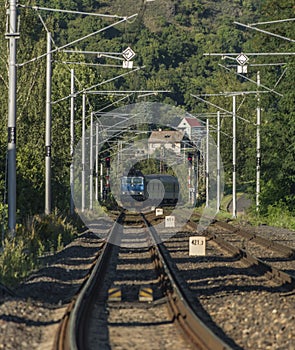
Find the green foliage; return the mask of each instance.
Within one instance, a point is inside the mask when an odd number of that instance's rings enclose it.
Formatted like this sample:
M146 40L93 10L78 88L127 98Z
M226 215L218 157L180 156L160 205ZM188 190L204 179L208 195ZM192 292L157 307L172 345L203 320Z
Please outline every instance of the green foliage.
M52 214L43 217L38 215L34 216L30 223L29 221L28 230L31 234L27 236L29 241L33 244L41 242L42 244L42 249L45 249L45 251L58 251L58 249L64 245L69 243L75 236L76 230L73 224L55 210Z
M93 0L62 1L58 0L41 1L37 5L55 8L121 15L139 14L131 22L120 24L73 45L69 49L120 53L129 45L136 51L134 65L145 65L144 69L107 83L103 83L127 71L120 68L98 66L86 67L85 63L98 64L110 63L105 57L57 52L53 54L52 100L57 103L52 103L52 191L53 205L66 211L69 206L70 191L69 184L70 147L69 116L70 68L75 68L76 92L92 86L99 90L132 90L155 89L167 90L171 92L147 98L152 100L182 107L192 114L216 112L216 108L206 105L190 95L231 91L256 90L255 84L257 67L249 66L248 78L252 79L254 84L227 71L217 63L226 63L217 58L202 55L211 52L260 52L293 51L289 42L261 33L237 27L232 21L248 23L288 18L294 9L289 0L184 0L167 0L151 2L132 0L97 1ZM261 94L260 103L262 110L261 144L262 162L262 183L261 208L266 213L269 205L282 202L292 211L295 206L295 176L294 81L295 77L294 57L285 56L285 66L259 66L262 84L285 95ZM45 94L45 57L18 67L17 132L17 206L23 220L28 214L35 214L43 211L45 181L44 176ZM237 168L239 185L246 183L255 183L256 151L256 117L257 95L237 96L238 114L249 121L237 120ZM39 11L57 46L61 46L114 23L115 19L43 11ZM2 92L0 99L0 133L5 136L0 138L0 199L4 202L6 195L6 168L8 89L8 46L4 34L6 30L6 9L4 5L0 9L0 88ZM27 8L19 8L21 22L17 56L18 64L46 53L46 32L35 10ZM221 135L221 153L226 176L226 183L230 183L232 167L232 152L231 148L232 122L228 116L222 118L222 130L226 135ZM118 100L117 96L87 95L87 115L91 110L96 111ZM291 22L264 25L263 29L292 38L294 29ZM81 137L81 119L82 109L81 94L77 94L75 110L75 125L76 141ZM283 57L251 57L251 64L280 63ZM216 97L208 99L213 103L231 111L232 103L230 98ZM133 95L121 103L140 102ZM217 123L213 118L212 127ZM256 193L252 185L251 192Z
M266 210L262 213L258 214L254 212L250 213L249 217L253 223L257 225L262 224L266 224L270 226L281 227L293 230L295 230L295 220L294 211L291 211L285 203L279 200L277 203L268 206Z
M40 257L45 253L54 253L60 251L62 248L76 237L77 231L75 226L55 210L51 215L43 217L37 215L27 220L26 224L18 228L15 237L11 239L5 238L2 244L2 252L0 255L0 281L7 285L13 286L28 275L34 269L40 267Z
M4 236L4 234L7 230L8 226L8 205L7 205L0 203L0 226L1 236Z
M295 221L294 212L291 212L286 205L286 204L281 201L278 202L280 203L273 205L269 205L267 209L267 216L266 214L268 224L273 226L289 228L295 230Z
M5 238L4 245L4 249L0 257L0 263L1 271L0 278L1 282L9 286L13 286L16 282L23 278L27 275L28 271L30 271L35 267L34 260L30 255L26 254L25 249L26 247L24 241L15 239L9 240Z

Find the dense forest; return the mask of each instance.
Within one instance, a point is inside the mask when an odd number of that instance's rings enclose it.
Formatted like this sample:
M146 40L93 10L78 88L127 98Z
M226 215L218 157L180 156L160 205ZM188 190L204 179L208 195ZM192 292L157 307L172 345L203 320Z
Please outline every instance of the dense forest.
M147 101L161 102L181 107L193 115L217 111L215 104L229 111L232 107L232 99L225 96L203 97L212 104L205 103L191 95L239 91L257 91L256 77L259 70L261 79L260 89L267 93L258 94L262 110L261 139L261 211L267 212L268 206L282 205L292 212L295 208L295 117L294 106L295 96L294 83L295 79L294 58L294 45L291 41L237 25L233 22L245 23L271 22L256 27L294 40L294 21L272 22L294 17L295 7L290 0L104 0L47 0L33 1L25 0L19 2L18 11L19 38L17 44L17 206L21 216L44 211L44 194L45 172L44 153L45 141L46 57L41 57L46 51L46 30L52 33L53 49L77 42L66 49L94 52L120 53L129 46L135 51L134 66L144 67L130 74L118 65L118 61L102 55L75 53L58 50L53 53L52 100L52 176L53 206L65 210L69 208L70 124L69 99L62 99L70 95L70 70L74 67L77 92L94 85L100 90L165 90L170 92L145 97ZM256 138L256 119L257 93L237 96L239 118L237 125L237 143L238 185L246 187L248 192L255 196ZM7 203L7 159L8 71L8 41L6 37L8 1L2 1L0 8L1 23L0 50L0 134L0 189L1 207ZM249 55L247 78L236 74L234 56L223 57L203 54L210 53L242 53L270 53L270 55ZM90 110L98 110L120 99L114 94L89 95L87 105ZM231 143L226 135L221 140L221 153L225 169L227 183L231 182ZM229 136L232 132L232 118L222 118L222 131ZM128 103L139 102L138 96L135 92L126 100L116 103L112 108ZM81 97L76 99L76 114L81 115ZM118 23L123 16L131 16L138 14L125 22ZM116 17L86 15L85 13L116 15ZM82 131L78 122L76 128L77 140ZM107 26L111 27L91 36L89 34ZM73 10L72 14L48 9ZM278 56L271 53L284 53ZM111 79L127 73L119 78Z

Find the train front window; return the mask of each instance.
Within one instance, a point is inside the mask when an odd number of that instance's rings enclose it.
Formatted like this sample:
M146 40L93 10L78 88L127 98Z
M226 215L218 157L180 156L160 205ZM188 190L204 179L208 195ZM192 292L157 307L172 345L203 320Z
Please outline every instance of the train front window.
M133 177L132 182L134 185L139 185L143 183L143 178L134 178Z
M123 185L131 184L131 178L125 177L124 176L121 180Z

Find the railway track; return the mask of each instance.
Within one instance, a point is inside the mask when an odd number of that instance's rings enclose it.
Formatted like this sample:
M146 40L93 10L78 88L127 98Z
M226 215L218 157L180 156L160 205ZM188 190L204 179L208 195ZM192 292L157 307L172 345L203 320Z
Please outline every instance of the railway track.
M277 269L287 273L295 277L295 247L290 246L286 244L279 243L270 238L262 237L254 233L248 232L242 229L236 229L232 226L227 223L223 222L216 222L216 227L224 229L222 236L225 240L245 250L262 261Z
M109 240L116 244L106 244L93 268L93 272L81 292L70 305L60 329L54 349L140 349L144 348L163 349L236 349L241 350L264 349L293 349L295 345L295 316L295 300L294 265L270 266L267 260L290 264L294 263L293 247L275 243L251 233L240 230L226 223L214 222L204 234L206 239L206 256L189 256L189 236L198 235L195 223L189 222L187 230L171 237L170 233L161 232L161 238L157 237L156 224L164 218L147 215L149 222L144 222L140 216L129 216L122 219L110 232L116 236ZM259 258L255 258L254 254L259 253Z
M231 349L228 345L217 337L196 315L194 310L190 308L191 298L187 296L169 261L169 256L163 244L157 245L156 231L145 224L138 226L126 226L121 217L109 234L116 236L116 245L106 243L99 257L91 275L80 292L70 305L63 322L60 326L54 349L106 349L119 347L121 349L140 349L144 348L165 349Z
M291 246L273 241L272 239L264 237L258 235L233 226L225 222L217 221L210 227L208 234L210 238L214 240L225 249L234 254L240 255L246 263L256 265L258 269L267 273L268 277L275 279L286 287L292 290L295 288L295 249ZM196 228L194 222L189 224Z
M212 225L205 234L207 247L205 257L188 257L188 238L196 233L196 224L190 223L190 231L178 234L165 243L170 251L171 259L177 262L177 267L207 316L207 324L211 323L211 328L220 338L229 337L232 348L239 349L293 349L295 345L295 319L294 315L295 307L294 258L291 251L283 245L269 244L268 240L262 240L263 246L255 244L256 252L258 248L261 255L267 256L272 246L275 252L282 255L280 268L272 266L250 254L244 245L241 249L240 247L245 239L245 232L239 232L236 228L226 225L227 234L223 228L218 228L219 223ZM286 259L289 267L287 273L285 264ZM258 243L260 239L256 234Z

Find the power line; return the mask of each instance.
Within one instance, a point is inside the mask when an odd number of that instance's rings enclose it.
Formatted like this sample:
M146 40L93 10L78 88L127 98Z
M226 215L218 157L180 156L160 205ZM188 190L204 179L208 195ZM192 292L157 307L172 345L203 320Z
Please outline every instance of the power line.
M67 10L51 8L36 6L18 5L18 7L24 8L28 8L33 9L37 11L41 10L55 12L63 13L76 14L91 16L103 17L108 18L112 18L127 19L127 17L126 16L122 16L105 14L93 13L78 11L71 10Z
M288 19L277 20L262 22L260 22L248 24L249 26L262 25L266 24L281 23L289 21L294 21L295 19L295 18L290 18Z
M295 40L281 35L277 34L264 30L254 27L250 25L243 24L238 22L233 22L236 24L240 26L248 28L248 29L252 29L262 33L270 35L278 38L292 42L295 42Z

